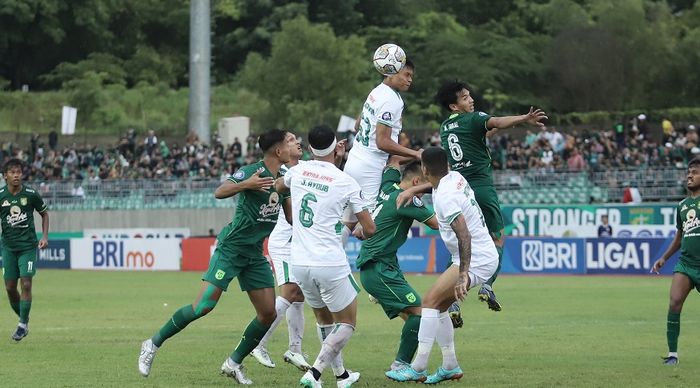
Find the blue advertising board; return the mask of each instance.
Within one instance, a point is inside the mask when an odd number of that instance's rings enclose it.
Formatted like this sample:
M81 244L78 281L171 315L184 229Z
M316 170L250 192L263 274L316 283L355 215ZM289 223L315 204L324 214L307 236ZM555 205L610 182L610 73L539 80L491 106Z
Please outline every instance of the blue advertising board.
M37 249L38 253L36 264L37 269L38 268L70 269L70 240L48 240L48 247L42 250ZM2 253L0 253L0 265L2 262ZM2 252L2 247L0 242L0 252Z
M583 264L584 252L584 239L560 238L514 238L510 237L505 239L504 256L501 273L547 273L562 274L566 273L581 274L585 273L585 268Z

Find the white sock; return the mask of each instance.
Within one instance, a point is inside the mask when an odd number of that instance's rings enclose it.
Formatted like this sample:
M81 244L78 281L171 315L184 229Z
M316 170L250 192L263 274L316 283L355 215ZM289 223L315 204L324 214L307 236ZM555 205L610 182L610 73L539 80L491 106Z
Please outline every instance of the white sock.
M239 364L234 361L229 357L228 357L226 361L225 361L228 367L229 366L231 368L235 368L239 366L241 364Z
M290 306L290 302L281 296L278 296L275 301L275 305L277 316L266 333L260 341L258 346L255 348L264 348L277 327L285 316L287 310Z
M668 357L673 357L678 358L678 353L676 352L669 352L668 355Z
M337 356L330 362L332 368L335 375L338 376L342 375L345 371L342 355L342 352L338 352ZM325 339L330 335L332 330L335 328L336 324L325 325L321 325L317 324L317 333L322 346L323 347Z
M289 350L295 353L302 353L302 342L304 331L305 318L304 317L304 302L294 302L286 312L286 318L288 326L289 342Z
M342 230L341 233L341 241L343 245L344 248L346 245L350 235L352 234L352 230L349 229L347 225L344 225Z
M337 376L342 375L345 371L344 366L340 372L336 368L336 363L340 355L342 350L347 343L354 332L354 326L344 323L337 323L332 332L328 334L323 342L321 349L317 358L313 365L314 368L321 372L326 368L329 363L332 365L334 373Z
M436 340L442 352L443 361L442 368L446 370L451 370L458 367L458 363L456 357L454 343L454 328L451 320L447 312L440 313L439 322L439 329L436 336Z
M420 326L418 334L418 339L419 343L415 358L412 364L413 369L419 372L425 371L426 369L431 349L436 337L439 326L439 311L436 309L426 308L422 308Z
M18 326L24 329L27 329L28 325L28 324L20 322L19 321Z

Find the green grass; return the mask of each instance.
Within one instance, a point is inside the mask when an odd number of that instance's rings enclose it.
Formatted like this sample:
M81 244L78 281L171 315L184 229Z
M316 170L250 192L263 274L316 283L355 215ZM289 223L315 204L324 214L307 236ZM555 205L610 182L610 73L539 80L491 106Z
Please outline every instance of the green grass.
M677 367L662 366L660 358L666 351L665 323L670 277L504 277L495 285L505 310L495 314L477 301L473 290L464 305L465 327L455 332L458 359L466 374L462 382L445 384L456 386L697 386L697 367L700 363L700 299L694 291L686 303L680 340L681 364ZM233 383L218 375L220 365L238 341L242 330L253 315L253 308L235 283L213 312L167 342L157 355L150 378L144 379L138 374L136 364L140 342L154 333L177 308L193 301L199 287L199 273L117 273L43 270L36 276L30 335L18 344L9 339L17 320L6 303L0 315L0 384L4 386L58 387L135 386L181 387L224 386ZM344 352L347 367L362 372L359 387L402 386L384 379L383 372L393 359L401 326L400 320L388 321L378 307L369 303L363 291L360 301L357 331ZM258 386L294 386L302 374L280 359L288 341L284 322L268 346L278 368L266 369L252 359L246 359L248 375ZM307 326L304 349L314 358L319 349L311 311L306 307ZM408 278L420 292L426 292L435 276L412 276ZM439 349L433 348L430 371L436 367L440 359Z

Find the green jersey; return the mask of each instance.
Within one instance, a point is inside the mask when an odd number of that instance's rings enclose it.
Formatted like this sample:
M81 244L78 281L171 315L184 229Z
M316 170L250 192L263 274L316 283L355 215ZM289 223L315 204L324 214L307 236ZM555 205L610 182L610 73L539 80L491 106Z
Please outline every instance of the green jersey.
M676 218L678 233L682 233L680 261L694 268L700 268L700 213L700 197L693 198L689 197L679 203L676 214Z
M491 155L486 143L487 123L490 117L486 112L473 112L471 113L455 113L442 123L440 130L440 134L442 146L448 153L448 159L451 170L459 172L469 183L471 187L493 186Z
M264 239L269 236L276 224L283 198L274 190L274 185L268 192L245 190L238 194L238 202L233 220L221 230L217 238L219 247L228 255L237 255L256 258L262 255L262 248ZM261 170L260 177L271 177L276 178L282 175L273 176L262 160L258 162L241 168L228 179L233 182L238 183L250 178L256 171Z
M397 169L390 167L383 172L380 191L377 197L377 205L372 215L376 225L376 230L374 235L363 243L356 264L358 268L367 262L372 260L385 263L398 268L397 251L405 243L410 228L414 219L424 223L435 215L433 211L425 206L419 198L415 197L409 205L396 208L396 198L403 191L398 185L401 180L401 174Z
M4 246L8 249L17 251L29 249L37 247L37 239L34 222L34 211L41 213L46 211L47 207L38 193L34 190L23 185L20 190L16 195L11 194L8 185L0 189L0 212L2 231L2 241Z

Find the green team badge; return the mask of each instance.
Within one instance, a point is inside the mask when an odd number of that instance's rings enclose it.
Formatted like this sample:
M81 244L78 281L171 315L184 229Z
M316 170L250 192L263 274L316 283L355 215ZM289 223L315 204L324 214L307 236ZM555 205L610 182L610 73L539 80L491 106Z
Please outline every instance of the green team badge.
M26 197L22 197L21 199L20 197L20 203L22 206L26 206L28 202L27 198Z
M217 280L221 280L223 279L225 275L225 271L221 270L217 270L216 275L215 273L215 277Z
M406 295L406 298L409 303L414 303L416 301L416 297L414 293L410 293Z

